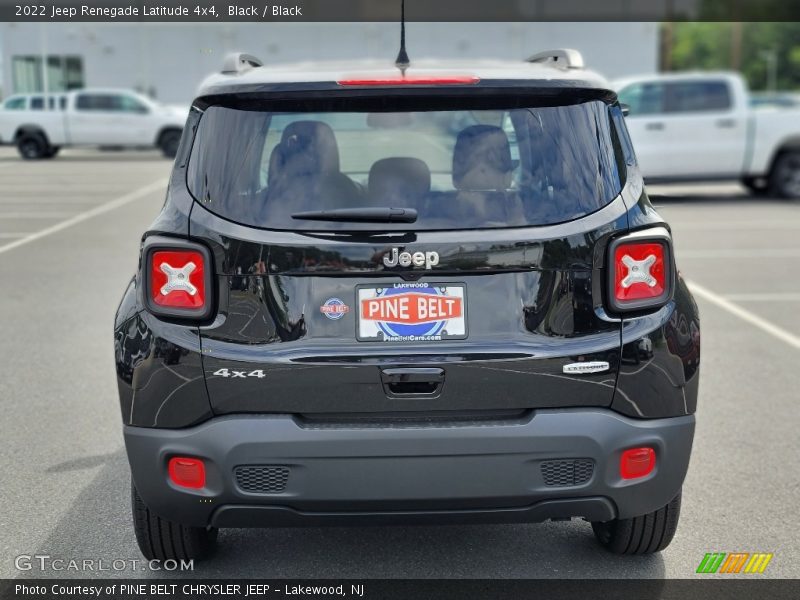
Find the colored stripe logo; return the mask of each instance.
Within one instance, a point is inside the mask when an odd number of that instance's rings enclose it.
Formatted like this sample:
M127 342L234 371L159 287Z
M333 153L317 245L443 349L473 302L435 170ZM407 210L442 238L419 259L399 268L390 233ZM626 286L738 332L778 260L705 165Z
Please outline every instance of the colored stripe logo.
M706 553L704 557L697 568L696 572L705 574L720 573L734 574L745 573L763 573L773 557L772 553L740 553Z

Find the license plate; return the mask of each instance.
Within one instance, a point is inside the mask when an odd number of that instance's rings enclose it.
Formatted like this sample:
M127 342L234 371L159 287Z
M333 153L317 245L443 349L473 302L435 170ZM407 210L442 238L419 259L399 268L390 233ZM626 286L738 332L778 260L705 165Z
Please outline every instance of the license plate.
M357 306L358 313L356 337L360 341L410 342L462 339L467 337L466 300L466 286L461 284L412 283L397 283L384 286L357 286Z

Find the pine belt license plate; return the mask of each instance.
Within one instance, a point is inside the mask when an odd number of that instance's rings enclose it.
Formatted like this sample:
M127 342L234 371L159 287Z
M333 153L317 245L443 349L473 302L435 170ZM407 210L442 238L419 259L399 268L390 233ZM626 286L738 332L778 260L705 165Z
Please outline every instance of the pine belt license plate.
M357 308L358 312L356 336L358 341L393 342L421 342L467 338L466 288L464 284L415 283L396 283L382 286L364 285L357 286Z

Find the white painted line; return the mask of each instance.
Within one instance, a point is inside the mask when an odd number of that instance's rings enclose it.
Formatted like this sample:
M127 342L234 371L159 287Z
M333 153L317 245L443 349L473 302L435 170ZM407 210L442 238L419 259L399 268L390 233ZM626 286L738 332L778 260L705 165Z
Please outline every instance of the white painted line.
M0 247L0 254L4 253L34 241L58 232L97 216L113 210L146 196L156 191L166 189L167 179L161 179L136 190L130 193L109 201L85 212L76 215L71 218L19 239Z
M731 301L744 301L773 302L785 302L800 301L800 292L777 292L773 293L737 293L725 294L724 298Z
M794 220L789 220L787 215L787 220L783 221L772 220L764 221L721 221L704 223L695 221L691 222L684 222L672 220L669 221L670 225L674 231L691 230L700 230L704 231L713 230L752 230L756 229L761 230L793 230L800 229L800 219Z
M0 219L52 219L67 218L73 216L75 213L61 212L5 212L0 211Z
M750 258L791 258L800 257L800 248L780 248L776 249L717 249L685 250L677 252L677 259L709 258L711 259Z
M691 281L686 281L693 294L721 308L780 340L797 349L800 349L800 337L793 334L747 310L737 305L723 297Z

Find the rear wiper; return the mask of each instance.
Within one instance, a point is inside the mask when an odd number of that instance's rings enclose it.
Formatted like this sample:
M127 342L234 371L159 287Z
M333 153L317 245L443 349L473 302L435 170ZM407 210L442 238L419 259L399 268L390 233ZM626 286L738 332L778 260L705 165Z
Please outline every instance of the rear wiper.
M393 222L412 223L417 220L417 210L410 208L371 207L367 208L346 208L327 210L299 212L291 215L292 219L298 219L324 221L378 222Z

